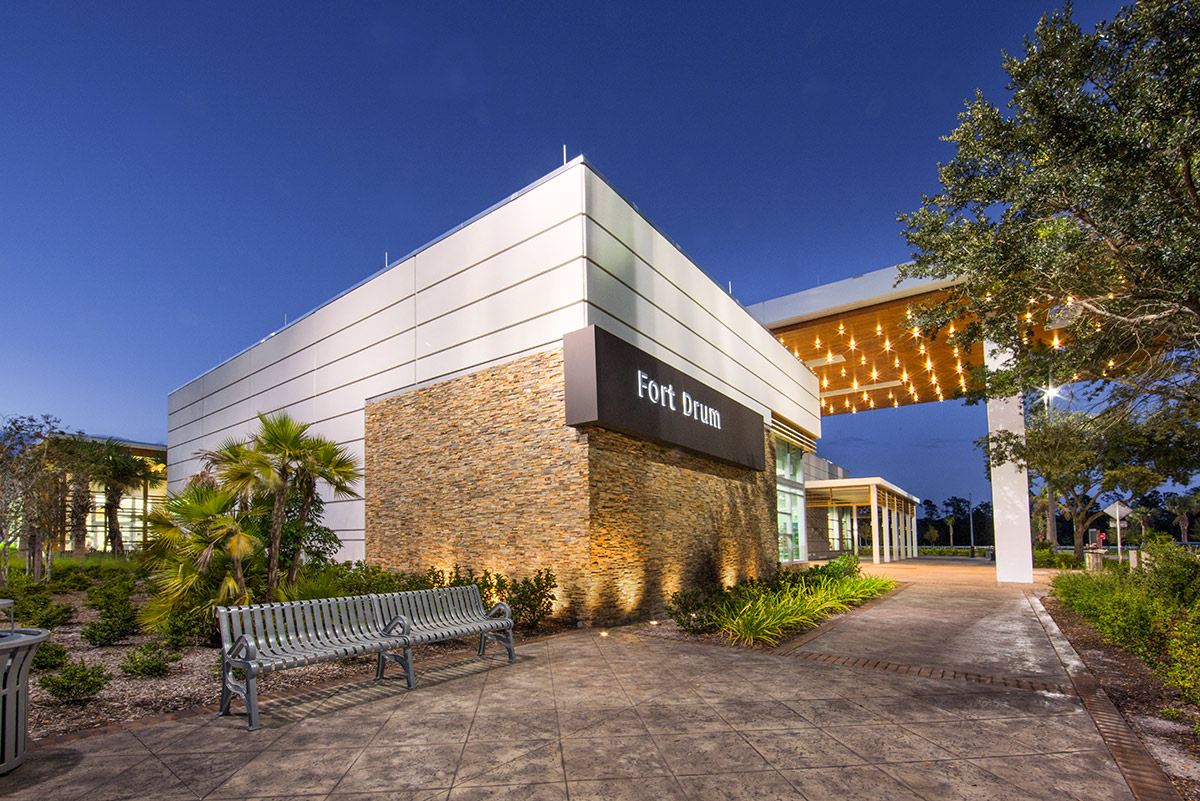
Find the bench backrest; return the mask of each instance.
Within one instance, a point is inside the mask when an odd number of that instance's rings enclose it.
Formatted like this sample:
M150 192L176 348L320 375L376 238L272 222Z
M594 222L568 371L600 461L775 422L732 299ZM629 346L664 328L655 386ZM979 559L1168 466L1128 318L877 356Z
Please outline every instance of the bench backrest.
M485 615L478 586L472 585L376 595L385 624L399 615L408 618L413 628L433 628L476 620Z
M368 596L346 597L262 604L234 607L217 607L217 615L223 645L227 648L242 635L255 643L260 650L277 651L300 651L379 634L380 627L374 604Z

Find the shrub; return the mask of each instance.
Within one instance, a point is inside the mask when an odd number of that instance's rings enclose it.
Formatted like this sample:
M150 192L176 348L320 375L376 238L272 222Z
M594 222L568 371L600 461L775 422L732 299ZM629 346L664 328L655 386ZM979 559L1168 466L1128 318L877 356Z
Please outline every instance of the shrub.
M540 624L552 611L552 605L555 598L553 591L557 586L556 577L550 570L544 569L536 572L533 576L509 582L505 599L511 610L515 626L526 628L537 628Z
M751 644L757 642L775 645L787 630L797 630L813 625L815 619L799 604L790 602L795 596L804 597L802 592L783 590L778 593L762 594L749 598L743 604L727 603L719 607L712 616L715 627L729 636L737 643Z
M93 647L112 645L124 639L138 631L137 610L127 597L120 602L114 600L109 602L102 612L100 620L84 627L81 631L81 637Z
M136 581L131 574L111 572L98 583L89 588L84 605L89 608L103 612L110 606L123 606L130 603L130 598L136 591Z
M63 666L68 662L68 653L66 648L60 644L46 642L41 645L35 653L31 663L31 668L36 671L54 670Z
M301 572L295 584L285 588L287 600L308 600L338 597L345 594L343 579L335 568L315 568L311 567ZM171 616L178 618L187 616L183 613L175 613Z
M1189 614L1178 619L1171 633L1168 646L1169 664L1164 674L1169 683L1181 689L1183 699L1189 704L1200 704L1200 610L1194 609Z
M53 630L70 623L74 616L75 610L70 604L55 602L49 602L28 619L35 628Z
M32 623L33 619L39 615L43 609L51 603L51 597L46 585L17 583L10 583L7 593L14 601L12 612L15 619L22 622Z
M178 660L182 657L178 652L166 650L161 642L155 641L150 641L139 647L130 650L125 659L121 664L121 669L125 674L141 677L160 677L168 675L170 671L170 663Z
M1173 605L1156 596L1140 583L1126 580L1112 583L1112 591L1103 601L1097 602L1098 609L1092 620L1097 629L1111 641L1121 644L1153 666L1161 666L1167 663Z
M725 599L726 593L725 589L719 582L696 588L681 590L672 595L666 607L666 614L673 619L679 628L689 633L698 634L715 632L719 628L714 616Z
M93 698L106 686L112 676L100 665L89 667L81 658L78 662L66 664L57 674L48 674L38 678L39 685L57 699L65 701L79 701Z
M62 594L86 590L92 585L92 581L87 575L77 571L70 571L63 573L55 573L47 586L51 594Z
M887 578L852 575L834 577L819 574L777 590L766 590L749 583L737 586L709 613L714 626L738 643L762 643L773 645L786 636L814 626L827 617L844 612L857 603L891 589L896 583Z
M218 636L214 618L202 615L190 616L182 613L176 613L168 616L157 630L164 644L170 648L176 649L188 646L216 644Z
M1144 581L1148 588L1155 594L1169 599L1180 607L1193 607L1200 599L1200 555L1189 549L1172 544L1152 544L1145 549L1145 559Z

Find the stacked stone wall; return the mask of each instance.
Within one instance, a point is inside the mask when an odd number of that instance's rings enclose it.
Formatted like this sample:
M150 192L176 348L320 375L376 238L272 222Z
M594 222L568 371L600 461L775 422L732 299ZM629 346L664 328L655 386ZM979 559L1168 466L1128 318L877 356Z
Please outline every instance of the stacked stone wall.
M587 624L609 624L661 614L670 593L706 576L729 581L773 572L777 559L774 470L759 472L595 427L573 428L566 425L561 349L554 349L368 404L366 411L366 560L391 569L412 570L458 565L523 577L547 567L559 578L555 614ZM773 439L763 434L768 466L774 464Z
M546 567L556 572L560 586L555 614L575 616L588 561L587 437L565 425L561 350L547 351L368 404L365 439L366 561L399 570L447 569L457 565L522 577Z
M775 523L775 471L756 471L594 427L588 431L590 456L590 583L587 608L597 624L661 615L666 601L674 591L716 578L730 584L742 578L770 575L778 566L778 540ZM773 439L764 437L768 465L774 465Z

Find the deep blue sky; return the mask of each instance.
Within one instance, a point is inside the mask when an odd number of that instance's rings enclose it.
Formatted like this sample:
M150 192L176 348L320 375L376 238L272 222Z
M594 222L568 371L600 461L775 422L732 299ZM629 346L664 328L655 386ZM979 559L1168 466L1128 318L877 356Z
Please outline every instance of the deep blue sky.
M54 413L72 429L165 442L167 393L384 266L384 258L411 251L560 165L564 142L570 156L582 153L719 282L747 304L898 263L910 256L894 217L937 188L935 164L954 155L940 139L977 86L996 101L1005 99L1000 49L1016 52L1051 0L1001 2L573 3L2 3L0 12L0 415ZM985 432L984 412L947 403L828 419L821 451L861 475L881 474L922 496L988 495L983 468L969 441ZM1115 2L1079 2L1075 18L1089 26L1119 9Z

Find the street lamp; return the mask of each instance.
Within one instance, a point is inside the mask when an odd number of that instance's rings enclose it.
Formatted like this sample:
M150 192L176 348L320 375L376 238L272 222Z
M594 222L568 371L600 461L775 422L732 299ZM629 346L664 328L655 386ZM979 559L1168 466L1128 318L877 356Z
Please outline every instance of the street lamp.
M1057 511L1055 494L1048 479L1046 485L1047 504L1046 537L1052 548L1056 550L1058 545L1056 519ZM1051 377L1048 375L1047 385L1039 388L1042 394L1047 421L1051 400L1061 396L1061 390L1053 385Z

